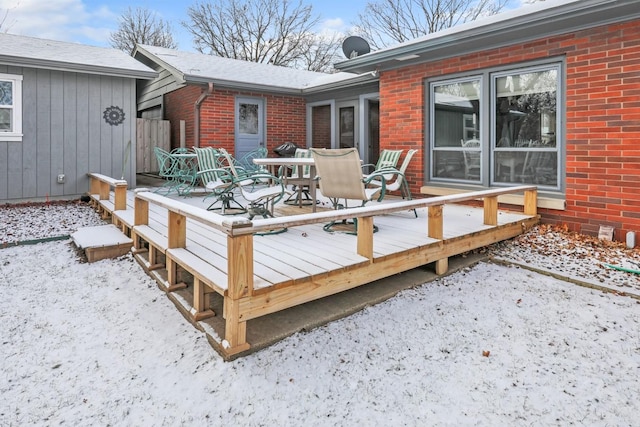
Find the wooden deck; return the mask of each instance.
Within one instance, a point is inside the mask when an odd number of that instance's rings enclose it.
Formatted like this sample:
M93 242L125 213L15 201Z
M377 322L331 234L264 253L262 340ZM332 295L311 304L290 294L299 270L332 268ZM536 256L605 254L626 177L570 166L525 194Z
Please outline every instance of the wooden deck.
M114 192L100 203L98 194L92 195L105 214L111 215L114 223L134 239L134 256L167 292L186 317L207 333L209 341L226 358L235 357L251 348L247 338L247 321L356 287L434 262L437 274L446 274L449 257L519 235L538 222L535 187L523 187L483 191L458 195L377 204L372 202L368 207L337 211L330 210L251 221L243 217L224 217L200 208L202 197L172 199L153 193L127 191L126 209L114 210ZM322 228L326 222L358 217L358 235L325 232ZM525 192L524 212L498 210L498 196ZM255 234L286 226L287 232L260 236ZM210 319L218 313L225 321L216 323L222 327L214 328ZM306 212L298 207L286 207L288 213ZM480 208L460 203L481 200ZM414 216L412 208L418 209L418 219ZM380 230L373 234L373 222Z

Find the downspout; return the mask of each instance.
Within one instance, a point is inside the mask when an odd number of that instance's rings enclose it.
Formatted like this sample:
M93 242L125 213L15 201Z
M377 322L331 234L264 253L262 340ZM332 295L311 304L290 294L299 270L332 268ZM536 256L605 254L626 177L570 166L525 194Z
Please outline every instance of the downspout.
M205 99L212 94L213 90L213 83L209 81L207 90L203 90L201 94L194 104L195 109L194 122L194 147L200 147L200 116L201 106Z

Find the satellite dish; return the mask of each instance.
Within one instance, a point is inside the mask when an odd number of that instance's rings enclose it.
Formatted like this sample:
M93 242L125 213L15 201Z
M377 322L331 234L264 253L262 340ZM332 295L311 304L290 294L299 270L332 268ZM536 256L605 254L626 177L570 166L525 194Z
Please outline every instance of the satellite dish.
M344 55L349 59L366 54L370 52L370 47L367 41L360 37L356 36L351 36L346 38L343 42L342 47Z

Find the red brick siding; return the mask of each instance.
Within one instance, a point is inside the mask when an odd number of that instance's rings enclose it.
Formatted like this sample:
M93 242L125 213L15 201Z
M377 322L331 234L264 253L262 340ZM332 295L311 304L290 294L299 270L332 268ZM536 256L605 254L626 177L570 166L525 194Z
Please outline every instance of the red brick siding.
M312 118L312 147L317 148L324 148L328 149L331 148L331 105L324 105L313 107Z
M214 88L213 92L204 101L201 106L200 117L200 145L222 147L233 153L235 133L234 127L235 107L235 97L240 96L261 98L265 100L266 120L266 136L267 148L270 152L282 143L291 141L301 146L305 145L306 132L305 127L305 100L301 97L275 95L250 92L241 92ZM194 142L194 119L195 103L203 90L197 86L189 86L170 93L165 96L165 119L170 120L172 125L171 136L173 148L179 146L179 120L186 120L186 146L192 146Z
M523 44L495 49L446 60L413 66L380 73L380 112L381 148L395 147L420 149L419 158L411 164L408 175L413 191L417 192L423 181L423 165L427 164L423 148L424 134L424 80L431 77L476 70L544 58L562 56L566 58L566 195L567 207L565 211L541 210L545 222L566 224L570 229L588 233L596 233L600 224L615 226L617 239L621 241L628 230L640 231L640 21L625 23L599 27L575 33L546 38Z

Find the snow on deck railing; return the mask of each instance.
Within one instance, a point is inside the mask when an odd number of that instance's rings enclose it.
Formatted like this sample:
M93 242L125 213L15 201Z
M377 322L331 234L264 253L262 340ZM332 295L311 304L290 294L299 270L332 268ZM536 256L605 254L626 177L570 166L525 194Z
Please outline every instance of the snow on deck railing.
M172 199L150 192L142 192L136 193L136 197L165 208L175 213L203 223L232 236L250 234L267 231L277 228L283 228L355 218L366 218L419 208L435 208L444 204L457 203L481 199L485 200L485 224L494 226L497 222L497 209L498 197L502 195L525 192L524 214L533 216L537 214L537 186L518 186L515 187L485 190L451 195L370 205L361 207L312 213L291 216L250 220L246 218L230 218Z

